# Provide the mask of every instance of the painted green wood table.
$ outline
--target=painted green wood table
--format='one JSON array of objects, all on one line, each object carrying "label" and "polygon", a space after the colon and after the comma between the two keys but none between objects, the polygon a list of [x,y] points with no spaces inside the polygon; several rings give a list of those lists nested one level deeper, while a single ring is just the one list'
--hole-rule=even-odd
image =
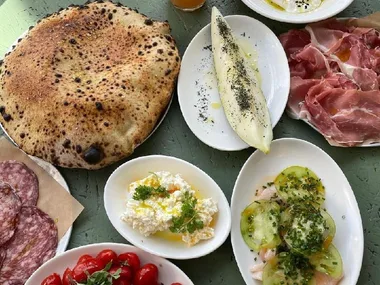
[{"label": "painted green wood table", "polygon": [[[362,214],[365,240],[364,260],[361,275],[358,284],[380,285],[380,148],[352,148],[348,149],[331,147],[322,137],[303,122],[291,120],[285,114],[275,129],[275,138],[286,137],[297,137],[311,142],[323,148],[342,168],[353,188]],[[131,158],[152,154],[172,155],[186,160],[198,166],[209,174],[220,186],[230,201],[234,183],[240,169],[245,161],[252,153],[253,149],[237,152],[220,152],[205,145],[194,136],[185,123],[180,111],[177,99],[175,99],[167,117],[159,129],[148,141],[138,148]],[[88,244],[102,242],[126,242],[116,231],[109,222],[103,206],[103,191],[106,179],[121,162],[101,170],[92,171],[60,169],[67,181],[73,194],[86,208],[75,223],[69,247],[72,248]],[[252,16],[265,23],[278,34],[295,26],[273,21],[260,16],[249,9],[239,0],[207,0],[207,5],[195,13],[183,13],[173,8],[168,0],[122,0],[121,2],[154,18],[169,21],[182,54],[190,41],[200,29],[210,21],[211,6],[217,5],[223,14],[242,14]],[[5,53],[7,49],[26,29],[40,18],[72,3],[81,4],[85,0],[0,0],[0,54]],[[229,285],[238,285],[244,283],[234,259],[229,239],[224,245],[215,252],[197,260],[174,262],[186,272],[196,285],[214,284]],[[380,10],[380,0],[355,0],[353,4],[340,15],[344,17],[353,16],[362,16]]]}]

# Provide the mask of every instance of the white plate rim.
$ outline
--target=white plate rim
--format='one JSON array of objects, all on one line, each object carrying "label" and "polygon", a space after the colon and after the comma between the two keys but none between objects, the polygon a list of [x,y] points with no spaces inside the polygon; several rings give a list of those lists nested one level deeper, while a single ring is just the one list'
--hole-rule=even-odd
[{"label": "white plate rim", "polygon": [[[295,24],[305,24],[325,20],[334,16],[338,14],[344,10],[350,5],[352,4],[354,0],[346,0],[346,2],[338,9],[328,13],[322,14],[318,17],[316,16],[312,16],[309,18],[306,16],[301,16],[301,18],[297,18],[297,16],[301,15],[303,14],[301,14],[294,13],[294,17],[291,19],[284,17],[279,16],[279,17],[273,15],[264,11],[259,7],[261,6],[253,6],[255,5],[250,2],[250,0],[242,0],[243,3],[252,10],[265,17],[279,22]],[[304,12],[303,15],[310,15],[314,14],[312,10],[311,12],[305,13]],[[259,0],[263,2],[265,1],[263,0]],[[286,13],[289,15],[292,13]],[[270,5],[268,4],[266,3],[266,5]]]},{"label": "white plate rim", "polygon": [[[324,150],[310,142],[301,139],[293,138],[282,138],[272,141],[276,143],[287,142],[294,142],[303,143],[311,147],[316,149],[324,154],[331,164],[338,168],[342,173],[349,186],[351,191],[350,191],[354,199],[355,210],[355,214],[359,220],[360,230],[360,237],[359,252],[362,253],[358,257],[359,259],[357,263],[360,264],[359,270],[354,277],[355,283],[351,285],[356,284],[360,276],[361,270],[363,266],[364,248],[364,235],[362,218],[355,194],[348,180],[343,171],[330,155],[327,154]],[[258,151],[256,150],[246,161],[239,172],[238,176],[235,182],[232,194],[231,201],[231,213],[233,213],[236,198],[237,194],[236,187],[240,179],[241,175],[247,166],[250,161],[257,155]],[[231,243],[236,264],[243,279],[244,279],[244,275],[240,264],[237,257],[236,246],[234,245],[238,242],[235,241],[240,232],[238,233],[231,230]],[[247,267],[246,270],[250,270]]]},{"label": "white plate rim", "polygon": [[[67,183],[61,173],[51,164],[37,157],[34,157],[29,155],[30,158],[42,168],[60,184],[70,195],[71,193]],[[57,256],[65,252],[68,246],[70,239],[72,233],[73,225],[71,225],[59,242],[57,247],[56,256]]]},{"label": "white plate rim", "polygon": [[[181,93],[180,88],[181,74],[183,74],[182,69],[182,64],[178,78],[177,91],[179,104],[182,115],[187,125],[194,135],[201,141],[205,144],[215,149],[223,151],[239,151],[250,148],[251,146],[247,144],[245,146],[238,148],[221,148],[215,145],[210,145],[204,140],[197,136],[191,124],[188,123],[187,117],[183,115],[186,102],[182,101],[182,96],[178,95]],[[225,20],[236,18],[245,18],[257,22],[257,24],[261,25],[268,30],[268,32],[274,36],[277,40],[280,46],[282,47],[277,35],[266,25],[262,22],[252,17],[245,15],[241,15],[237,14],[235,15],[230,15],[224,16]],[[288,82],[285,88],[289,90],[287,95],[280,109],[282,110],[281,114],[275,122],[271,122],[272,124],[272,130],[277,125],[285,111],[286,108],[290,90],[290,73],[289,66],[287,66],[288,72],[287,71]],[[182,62],[184,62],[186,57],[188,57],[190,52],[189,49],[191,45],[195,42],[198,37],[202,34],[211,26],[211,21],[199,31],[192,39],[186,48],[186,49],[182,58]],[[287,58],[284,50],[282,48],[283,57],[286,58],[287,63]]]},{"label": "white plate rim", "polygon": [[183,276],[188,282],[188,284],[182,284],[185,285],[194,285],[188,276],[176,265],[168,260],[158,256],[154,256],[154,255],[144,251],[132,245],[119,243],[106,242],[104,243],[96,243],[82,246],[71,249],[67,251],[63,254],[55,257],[51,259],[45,263],[38,269],[32,274],[26,282],[25,285],[36,285],[30,283],[30,280],[36,276],[41,271],[52,263],[60,259],[64,258],[65,255],[74,254],[81,251],[85,249],[99,248],[107,248],[112,249],[116,247],[125,248],[122,250],[135,252],[139,253],[144,252],[144,254],[150,255],[160,263],[165,264],[173,268]]},{"label": "white plate rim", "polygon": [[[125,239],[133,245],[138,248],[142,250],[151,254],[165,258],[176,260],[190,260],[202,257],[207,255],[213,252],[219,248],[224,244],[231,232],[231,210],[230,205],[223,191],[213,178],[204,171],[198,167],[184,160],[173,156],[161,155],[148,155],[133,159],[124,163],[114,170],[108,179],[104,187],[104,193],[103,198],[106,214],[109,220],[116,231]],[[151,158],[157,158],[172,159],[177,160],[186,165],[202,173],[210,179],[217,187],[221,195],[220,196],[223,201],[223,204],[228,206],[227,208],[223,208],[223,211],[228,211],[227,215],[228,219],[224,227],[226,229],[224,236],[221,237],[221,242],[217,243],[206,251],[195,254],[180,257],[168,254],[162,254],[155,251],[144,245],[136,244],[134,240],[130,240],[126,234],[115,225],[115,221],[110,218],[108,203],[104,202],[109,198],[106,198],[107,194],[107,189],[109,189],[113,178],[120,169],[125,165],[133,163],[136,161],[147,160]],[[218,205],[219,212],[221,211],[221,207],[222,206]]]}]

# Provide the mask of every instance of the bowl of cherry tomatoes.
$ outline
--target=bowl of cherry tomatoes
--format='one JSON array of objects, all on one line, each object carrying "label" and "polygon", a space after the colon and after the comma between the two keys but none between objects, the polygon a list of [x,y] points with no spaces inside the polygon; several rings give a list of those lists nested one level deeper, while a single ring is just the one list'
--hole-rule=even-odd
[{"label": "bowl of cherry tomatoes", "polygon": [[122,285],[194,285],[192,281],[176,266],[167,260],[143,251],[133,246],[129,245],[113,243],[101,243],[88,245],[73,249],[53,258],[38,269],[27,281],[25,285]]}]

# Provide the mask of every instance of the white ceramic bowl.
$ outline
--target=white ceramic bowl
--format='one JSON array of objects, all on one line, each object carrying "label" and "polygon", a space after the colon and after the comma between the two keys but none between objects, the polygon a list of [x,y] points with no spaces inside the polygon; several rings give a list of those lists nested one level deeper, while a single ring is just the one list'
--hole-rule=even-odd
[{"label": "white ceramic bowl", "polygon": [[301,13],[297,14],[279,10],[270,5],[266,0],[242,0],[245,4],[253,10],[262,15],[268,18],[282,22],[291,23],[298,23],[298,24],[315,22],[323,20],[332,17],[336,15],[348,7],[354,0],[324,0],[320,7],[315,10],[305,13]]},{"label": "white ceramic bowl", "polygon": [[84,246],[70,250],[52,259],[39,268],[28,280],[25,285],[39,285],[45,278],[53,273],[57,273],[61,275],[61,277],[67,267],[73,268],[81,255],[88,254],[94,256],[104,249],[110,249],[119,254],[126,252],[134,252],[139,256],[141,264],[142,265],[149,263],[155,264],[159,269],[159,283],[167,284],[171,284],[175,282],[179,282],[183,285],[194,285],[192,281],[176,266],[170,262],[164,259],[145,252],[133,246],[123,244],[111,243],[102,243],[98,244],[93,244]]},{"label": "white ceramic bowl", "polygon": [[240,232],[240,222],[241,212],[252,202],[255,190],[271,181],[285,168],[296,165],[308,167],[320,177],[325,187],[326,198],[325,207],[336,223],[336,235],[333,242],[341,254],[344,266],[344,277],[338,285],[356,285],[362,264],[364,244],[362,221],[356,199],[348,181],[343,172],[331,157],[318,147],[308,142],[297,139],[280,139],[272,142],[270,153],[266,155],[261,152],[257,151],[246,161],[236,181],[231,201],[232,215],[232,225],[231,236],[234,253],[241,273],[247,285],[259,285],[263,283],[251,278],[250,267],[261,262],[256,253],[250,251],[243,239]]},{"label": "white ceramic bowl", "polygon": [[[193,133],[203,142],[213,148],[225,151],[237,151],[250,147],[235,132],[230,125],[222,107],[216,108],[212,106],[216,105],[221,106],[214,66],[213,55],[211,49],[211,28],[209,23],[193,39],[189,45],[183,57],[178,82],[178,97],[181,111],[187,124]],[[257,56],[257,62],[261,77],[261,88],[268,105],[272,126],[274,128],[283,114],[288,99],[290,84],[290,73],[287,58],[282,46],[276,35],[265,25],[259,21],[247,16],[234,15],[225,17],[235,36],[245,51],[253,54],[253,58]],[[213,123],[209,120],[201,119],[200,114],[212,119]]]},{"label": "white ceramic bowl", "polygon": [[[230,233],[231,223],[231,216],[228,202],[223,192],[213,179],[197,167],[187,162],[177,158],[158,155],[152,155],[138,158],[127,162],[115,170],[106,183],[104,194],[104,201],[105,209],[109,219],[115,228],[123,237],[136,246],[150,253],[167,258],[176,259],[191,259],[200,257],[208,254],[212,252],[222,245]],[[189,248],[184,242],[175,242],[167,240],[161,237],[154,236],[146,237],[131,227],[125,222],[121,220],[121,216],[125,209],[128,194],[127,190],[129,184],[137,180],[144,178],[150,174],[149,172],[157,172],[159,171],[168,171],[174,174],[181,174],[182,178],[188,182],[195,189],[199,190],[203,197],[212,198],[217,202],[219,211],[216,216],[215,231],[215,236],[211,239],[203,241]]]}]

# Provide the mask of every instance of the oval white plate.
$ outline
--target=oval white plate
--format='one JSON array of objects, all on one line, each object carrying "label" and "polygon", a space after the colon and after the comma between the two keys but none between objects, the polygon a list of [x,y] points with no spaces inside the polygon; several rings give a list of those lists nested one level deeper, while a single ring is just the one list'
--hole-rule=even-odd
[{"label": "oval white plate", "polygon": [[139,257],[142,265],[149,263],[155,264],[159,269],[159,282],[169,285],[175,282],[178,282],[184,285],[194,285],[192,281],[176,266],[170,262],[162,258],[150,254],[129,245],[113,243],[102,243],[98,244],[93,244],[84,246],[70,250],[59,256],[52,259],[39,268],[28,280],[25,285],[35,285],[39,284],[48,276],[53,273],[59,273],[61,276],[67,267],[72,268],[75,266],[80,256],[87,254],[94,256],[104,249],[110,249],[119,254],[126,252],[135,252]]},{"label": "oval white plate", "polygon": [[[51,164],[39,158],[31,156],[29,156],[30,158],[42,168],[51,176],[69,193],[70,193],[69,187],[68,186],[65,180],[58,170]],[[58,245],[56,252],[56,255],[60,255],[60,254],[64,253],[67,248],[71,236],[72,230],[72,226],[71,226],[64,235],[59,242]]]},{"label": "oval white plate", "polygon": [[291,13],[277,9],[272,6],[265,0],[242,0],[245,4],[253,10],[262,15],[271,19],[276,20],[281,22],[292,23],[308,23],[320,21],[334,16],[342,11],[348,7],[354,0],[324,0],[321,6],[315,10],[311,11],[307,13]]},{"label": "oval white plate", "polygon": [[[112,224],[115,228],[123,237],[136,246],[150,253],[167,258],[176,259],[191,259],[200,257],[209,254],[221,246],[227,238],[229,234],[231,226],[231,214],[228,202],[222,191],[213,179],[204,172],[195,166],[185,161],[172,157],[157,155],[152,156],[146,156],[129,161],[122,165],[113,172],[106,184],[104,194],[104,204],[106,212]],[[145,237],[131,227],[120,218],[124,211],[128,195],[127,191],[130,183],[148,176],[150,172],[157,172],[160,171],[168,171],[174,174],[181,174],[182,178],[188,182],[195,189],[199,190],[203,197],[212,198],[217,202],[219,211],[216,216],[215,231],[215,236],[211,239],[203,241],[189,248],[185,243],[179,242],[173,242],[156,236]]]},{"label": "oval white plate", "polygon": [[355,285],[358,279],[362,263],[364,244],[362,222],[359,209],[353,192],[343,172],[331,157],[318,147],[308,142],[296,139],[279,139],[272,142],[270,154],[266,155],[257,151],[246,161],[236,181],[231,201],[232,215],[232,226],[231,235],[233,250],[241,273],[247,285],[261,285],[262,282],[252,279],[250,270],[251,266],[260,262],[259,258],[255,261],[256,253],[250,252],[240,233],[240,219],[241,213],[254,197],[254,191],[266,183],[273,180],[281,171],[287,167],[295,165],[306,166],[315,172],[321,179],[326,189],[326,196],[325,207],[335,221],[337,230],[333,242],[338,249],[342,257],[344,265],[344,277],[338,285]]},{"label": "oval white plate", "polygon": [[[183,57],[178,83],[178,95],[180,107],[185,120],[192,132],[204,143],[219,150],[232,151],[242,150],[249,147],[245,142],[241,140],[231,127],[225,115],[222,107],[216,109],[212,107],[212,103],[220,104],[220,100],[214,68],[213,58],[211,48],[211,29],[209,24],[196,35],[189,45]],[[284,111],[288,99],[290,84],[290,74],[286,55],[276,35],[266,26],[260,22],[247,16],[234,15],[225,17],[242,46],[249,52],[257,51],[258,65],[262,80],[261,88],[267,100],[273,128],[277,123]],[[205,121],[201,118],[200,114],[212,119],[214,123],[209,120]]]}]

